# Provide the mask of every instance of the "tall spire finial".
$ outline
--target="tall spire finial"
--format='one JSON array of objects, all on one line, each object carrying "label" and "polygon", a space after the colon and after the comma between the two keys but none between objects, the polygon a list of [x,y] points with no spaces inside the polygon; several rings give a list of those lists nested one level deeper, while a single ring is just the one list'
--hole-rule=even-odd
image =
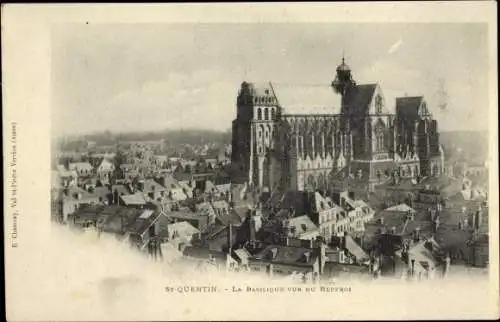
[{"label": "tall spire finial", "polygon": [[345,62],[345,55],[344,48],[342,48],[342,64],[346,63]]}]

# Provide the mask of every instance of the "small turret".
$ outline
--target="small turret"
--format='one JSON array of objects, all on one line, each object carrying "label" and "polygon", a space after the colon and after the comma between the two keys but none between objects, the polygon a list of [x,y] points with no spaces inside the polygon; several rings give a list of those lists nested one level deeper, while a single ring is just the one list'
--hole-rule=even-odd
[{"label": "small turret", "polygon": [[354,80],[353,80],[350,67],[345,63],[344,57],[342,57],[342,63],[337,67],[335,80],[333,81],[331,85],[335,92],[342,95],[345,95],[347,90],[351,87],[353,87],[356,85]]}]

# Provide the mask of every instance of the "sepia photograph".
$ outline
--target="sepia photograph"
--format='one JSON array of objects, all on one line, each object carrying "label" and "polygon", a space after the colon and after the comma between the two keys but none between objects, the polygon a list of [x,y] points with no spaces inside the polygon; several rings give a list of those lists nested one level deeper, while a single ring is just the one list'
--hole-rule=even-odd
[{"label": "sepia photograph", "polygon": [[[26,131],[24,144],[36,146],[36,116],[29,122],[18,117],[37,107],[26,107],[4,127],[10,142],[6,164],[8,177],[6,248],[36,257],[26,270],[40,270],[23,276],[12,266],[6,292],[17,299],[10,304],[11,320],[81,320],[214,319],[237,320],[314,318],[330,319],[498,318],[498,184],[496,143],[497,127],[491,107],[497,104],[497,79],[490,78],[496,64],[496,19],[479,21],[357,21],[291,20],[236,21],[189,19],[178,21],[163,19],[115,21],[98,16],[94,22],[84,10],[75,20],[56,19],[46,26],[46,112],[39,119],[44,144],[37,146],[46,153],[35,166],[43,181],[35,183],[20,167],[37,161],[35,150],[22,146],[20,131]],[[30,204],[27,184],[37,189],[43,209],[28,210],[20,204]],[[255,20],[261,12],[286,14],[286,5],[272,10],[256,4],[260,11],[251,11]],[[208,4],[244,16],[245,6],[233,4],[233,12],[222,5]],[[163,6],[178,13],[189,12],[189,6]],[[41,241],[25,241],[34,230]],[[24,288],[31,291],[21,303],[19,296]],[[34,302],[32,313],[19,309]]]}]

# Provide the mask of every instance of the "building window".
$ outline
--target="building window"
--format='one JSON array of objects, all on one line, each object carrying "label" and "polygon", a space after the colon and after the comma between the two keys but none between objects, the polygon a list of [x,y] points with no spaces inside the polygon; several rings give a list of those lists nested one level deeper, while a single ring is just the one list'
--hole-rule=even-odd
[{"label": "building window", "polygon": [[428,114],[427,112],[427,108],[425,103],[422,104],[421,112],[422,116],[424,116]]},{"label": "building window", "polygon": [[376,114],[380,114],[382,113],[383,101],[382,97],[379,95],[377,95],[375,101],[375,106]]},{"label": "building window", "polygon": [[268,108],[265,108],[264,113],[264,118],[265,120],[269,120],[269,112]]},{"label": "building window", "polygon": [[272,109],[271,110],[271,120],[275,120],[276,118],[276,117],[275,113],[276,115],[275,110],[274,108]]},{"label": "building window", "polygon": [[262,119],[262,112],[261,108],[258,108],[257,111],[257,119],[260,120]]},{"label": "building window", "polygon": [[383,151],[384,149],[384,134],[382,129],[380,129],[376,132],[375,137],[376,135],[376,141],[375,146],[376,144],[376,150],[379,151]]}]

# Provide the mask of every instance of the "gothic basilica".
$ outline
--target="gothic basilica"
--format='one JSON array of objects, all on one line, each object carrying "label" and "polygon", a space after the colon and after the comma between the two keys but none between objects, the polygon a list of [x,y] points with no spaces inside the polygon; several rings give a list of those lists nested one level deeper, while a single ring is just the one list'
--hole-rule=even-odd
[{"label": "gothic basilica", "polygon": [[439,142],[437,122],[432,116],[423,96],[408,96],[395,98],[395,114],[388,111],[381,87],[377,84],[357,84],[348,66],[343,59],[330,86],[332,101],[340,105],[336,112],[321,114],[288,114],[284,112],[287,107],[280,104],[280,97],[272,83],[261,85],[243,82],[237,97],[237,115],[232,125],[232,152],[233,182],[245,183],[269,191],[277,188],[301,191],[321,189],[328,190],[340,182],[350,180],[370,189],[395,177],[417,179],[422,177],[436,175],[443,170],[443,152]]}]

